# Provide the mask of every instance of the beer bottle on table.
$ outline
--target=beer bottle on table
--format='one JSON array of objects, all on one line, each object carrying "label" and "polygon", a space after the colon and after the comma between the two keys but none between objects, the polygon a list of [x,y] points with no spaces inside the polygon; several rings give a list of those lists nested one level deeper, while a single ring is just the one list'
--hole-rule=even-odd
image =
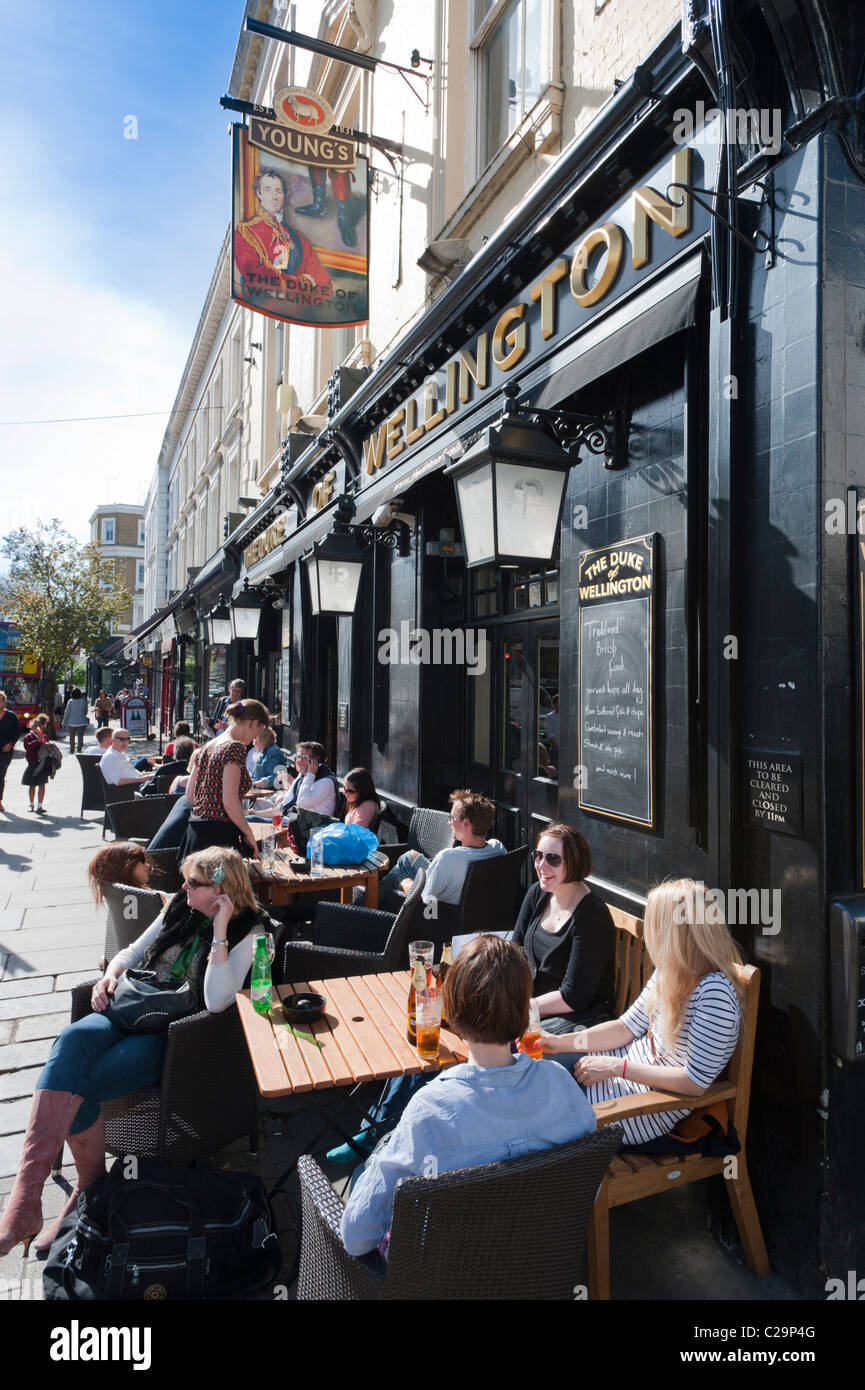
[{"label": "beer bottle on table", "polygon": [[442,947],[442,951],[438,977],[439,986],[443,987],[447,973],[453,963],[452,942],[445,942]]},{"label": "beer bottle on table", "polygon": [[272,1005],[272,983],[266,934],[256,934],[254,956],[251,977],[251,997],[254,1009],[258,1013],[268,1015]]},{"label": "beer bottle on table", "polygon": [[427,989],[427,971],[423,959],[419,957],[413,963],[411,980],[408,997],[408,1009],[407,1032],[408,1040],[412,1046],[416,1046],[416,998],[418,990],[422,992]]}]

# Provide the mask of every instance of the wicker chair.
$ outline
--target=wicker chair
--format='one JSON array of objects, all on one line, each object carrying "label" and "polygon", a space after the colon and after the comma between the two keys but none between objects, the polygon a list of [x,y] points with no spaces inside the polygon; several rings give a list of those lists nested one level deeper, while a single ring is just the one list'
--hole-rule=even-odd
[{"label": "wicker chair", "polygon": [[[208,1157],[248,1133],[251,1153],[257,1153],[257,1086],[235,1003],[217,1015],[204,1012],[171,1023],[160,1087],[147,1087],[102,1105],[106,1123],[106,1147],[112,1154],[155,1158],[167,1164],[177,1165]],[[90,1013],[90,996],[95,980],[72,989],[72,1022]]]},{"label": "wicker chair", "polygon": [[154,796],[123,801],[106,807],[106,814],[115,837],[122,840],[139,839],[146,844],[157,832],[176,803],[177,798],[170,796]]},{"label": "wicker chair", "polygon": [[434,810],[428,808],[416,807],[412,810],[407,842],[395,844],[382,844],[381,848],[388,856],[390,867],[393,867],[400,856],[409,850],[417,850],[430,860],[443,849],[452,847],[454,839],[452,826],[447,812]]},{"label": "wicker chair", "polygon": [[314,922],[315,943],[291,942],[286,945],[283,968],[283,979],[289,982],[325,979],[401,970],[407,967],[407,942],[415,936],[425,937],[428,923],[424,920],[422,894],[426,873],[420,869],[397,916],[377,910],[334,903],[317,903]]},{"label": "wicker chair", "polygon": [[147,850],[147,856],[156,871],[153,876],[154,887],[168,893],[179,892],[182,886],[182,877],[180,871],[180,851],[174,847],[165,849]]},{"label": "wicker chair", "polygon": [[338,1232],[344,1207],[312,1158],[306,1154],[299,1159],[303,1214],[298,1300],[573,1300],[576,1288],[583,1283],[587,1226],[597,1188],[620,1143],[621,1131],[611,1134],[607,1128],[568,1144],[528,1155],[426,1178],[404,1179],[396,1187],[388,1259],[376,1254],[355,1258],[347,1255]]},{"label": "wicker chair", "polygon": [[121,950],[130,945],[156,918],[162,909],[162,900],[159,892],[127,885],[111,883],[103,885],[102,892],[107,911],[106,932],[104,951],[105,958],[108,962]]},{"label": "wicker chair", "polygon": [[105,808],[105,782],[99,767],[99,758],[92,755],[77,754],[76,757],[82,772],[82,791],[81,814],[82,819],[86,810],[103,812]]},{"label": "wicker chair", "polygon": [[520,880],[528,846],[524,845],[505,854],[474,862],[468,866],[459,905],[436,902],[436,916],[424,925],[429,938],[438,947],[455,936],[488,931],[511,930],[515,923],[521,891]]},{"label": "wicker chair", "polygon": [[105,815],[103,821],[102,837],[104,840],[106,829],[111,828],[110,815],[110,808],[118,804],[129,802],[133,800],[136,787],[135,783],[120,786],[116,786],[108,783],[102,778],[104,793],[104,801]]},{"label": "wicker chair", "polygon": [[168,795],[170,787],[178,774],[170,772],[162,773],[155,771],[153,779],[155,790],[154,795],[163,796]]}]

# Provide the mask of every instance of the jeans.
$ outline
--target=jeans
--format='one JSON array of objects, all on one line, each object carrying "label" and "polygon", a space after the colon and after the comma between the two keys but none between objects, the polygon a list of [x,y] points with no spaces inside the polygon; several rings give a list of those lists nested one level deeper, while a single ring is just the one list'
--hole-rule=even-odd
[{"label": "jeans", "polygon": [[127,1095],[141,1087],[158,1083],[161,1077],[168,1033],[134,1036],[117,1027],[105,1014],[94,1013],[64,1028],[56,1040],[35,1088],[67,1092],[85,1097],[70,1128],[70,1133],[78,1133],[90,1127],[100,1115],[100,1102]]},{"label": "jeans", "polygon": [[379,879],[378,890],[379,897],[378,904],[380,909],[386,910],[389,899],[398,888],[401,881],[406,878],[414,879],[420,867],[428,871],[431,862],[423,855],[419,854],[413,859],[410,851],[399,857],[394,867],[386,874]]},{"label": "jeans", "polygon": [[101,714],[97,712],[97,728],[109,727],[110,719],[110,713]]},{"label": "jeans", "polygon": [[76,753],[76,738],[77,740],[77,751],[82,751],[83,747],[83,741],[85,730],[85,726],[69,726],[68,729],[69,738],[70,754]]}]

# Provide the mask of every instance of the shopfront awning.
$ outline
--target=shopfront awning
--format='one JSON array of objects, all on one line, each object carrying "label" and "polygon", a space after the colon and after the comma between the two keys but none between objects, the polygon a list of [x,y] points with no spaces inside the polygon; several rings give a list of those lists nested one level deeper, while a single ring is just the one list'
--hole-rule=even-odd
[{"label": "shopfront awning", "polygon": [[536,394],[530,391],[536,377],[526,377],[522,384],[535,407],[553,408],[577,391],[673,335],[695,324],[704,257],[700,252],[689,257],[610,313],[549,360],[543,373],[543,383]]}]

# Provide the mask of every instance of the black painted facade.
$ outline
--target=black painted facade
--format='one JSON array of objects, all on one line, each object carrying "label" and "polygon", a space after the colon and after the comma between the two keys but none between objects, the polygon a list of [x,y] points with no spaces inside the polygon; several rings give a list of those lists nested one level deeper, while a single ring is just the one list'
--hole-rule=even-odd
[{"label": "black painted facade", "polygon": [[[689,326],[621,362],[557,404],[579,412],[625,406],[629,419],[627,466],[614,472],[590,454],[571,469],[560,540],[557,602],[486,619],[474,612],[473,582],[463,562],[427,554],[427,545],[458,520],[453,486],[437,467],[401,495],[417,522],[408,559],[377,546],[369,554],[354,619],[310,618],[300,532],[283,547],[293,562],[272,571],[292,596],[292,696],[282,741],[321,737],[339,773],[365,764],[401,820],[414,804],[443,806],[452,787],[469,784],[497,798],[501,837],[520,844],[556,815],[579,826],[591,843],[600,892],[636,912],[654,882],[688,874],[712,886],[780,891],[781,922],[742,924],[735,933],[764,976],[748,1151],[752,1180],[772,1266],[808,1297],[823,1298],[825,1279],[865,1265],[865,1191],[856,1154],[865,1135],[865,1063],[838,1060],[832,1052],[828,903],[860,888],[855,611],[851,565],[855,538],[826,533],[825,503],[865,480],[865,192],[855,116],[839,131],[819,100],[863,86],[854,55],[862,52],[862,6],[820,8],[836,48],[835,94],[806,78],[821,60],[782,4],[741,10],[739,37],[765,46],[764,93],[802,135],[761,166],[763,199],[745,179],[740,224],[748,237],[758,224],[773,241],[773,254],[746,248],[694,210],[706,266]],[[650,831],[580,811],[570,769],[576,770],[577,567],[580,551],[657,532],[659,587],[655,662],[656,820]],[[547,779],[529,814],[509,804],[496,759],[506,751],[502,671],[480,682],[459,665],[381,664],[381,633],[404,622],[414,629],[484,627],[499,665],[505,635],[530,624],[558,635],[561,733],[558,791]],[[475,292],[474,331],[543,272],[538,226],[549,264],[574,243],[575,216],[540,221],[541,200],[517,238],[532,267],[492,302],[493,271],[468,288],[449,319],[439,307],[424,334],[395,351],[342,412],[310,463],[286,472],[292,497],[305,494],[337,452],[347,462],[348,490],[363,498],[361,443],[463,342]],[[635,185],[674,150],[662,119],[606,118],[607,164],[580,187],[580,204],[593,226],[628,193],[621,171],[628,166]],[[802,783],[801,834],[752,824],[743,758],[750,748],[800,755]],[[648,60],[658,88],[708,98],[702,79],[671,40]],[[501,371],[461,424],[468,436],[500,406]],[[267,524],[279,490],[241,532],[244,545]],[[514,376],[531,378],[543,347],[536,337]],[[489,765],[477,763],[477,731],[490,724]],[[422,371],[397,373],[392,360],[410,364],[415,347]],[[575,162],[548,200],[563,202]],[[476,726],[478,698],[489,706]]]}]

